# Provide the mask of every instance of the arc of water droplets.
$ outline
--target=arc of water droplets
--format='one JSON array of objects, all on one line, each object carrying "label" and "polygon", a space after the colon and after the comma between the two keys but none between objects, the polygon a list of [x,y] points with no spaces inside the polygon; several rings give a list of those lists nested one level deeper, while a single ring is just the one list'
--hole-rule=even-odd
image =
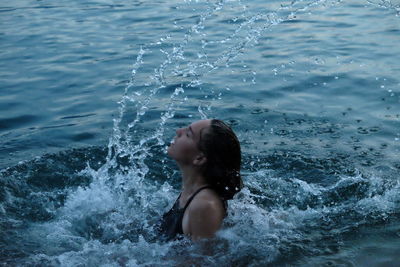
[{"label": "arc of water droplets", "polygon": [[[164,126],[168,119],[174,117],[174,98],[184,92],[182,85],[176,88],[174,92],[170,97],[171,101],[167,107],[167,112],[162,115],[161,120],[155,133],[151,136],[140,141],[139,144],[133,145],[129,132],[139,121],[142,116],[146,113],[148,105],[154,96],[162,88],[166,87],[164,73],[165,69],[176,60],[183,57],[183,53],[193,34],[198,34],[207,18],[222,7],[224,1],[219,1],[213,5],[208,1],[212,7],[206,13],[201,15],[199,21],[188,30],[185,34],[183,42],[179,45],[174,47],[171,53],[161,50],[166,55],[166,59],[158,68],[154,70],[154,74],[153,79],[157,82],[157,86],[150,90],[149,94],[143,102],[136,101],[135,96],[128,96],[129,89],[135,84],[135,77],[137,72],[143,63],[143,57],[147,49],[163,43],[169,39],[169,36],[162,38],[157,42],[146,45],[141,47],[134,64],[130,80],[125,89],[123,97],[119,102],[119,116],[114,121],[113,134],[109,140],[108,149],[108,153],[106,163],[102,168],[105,170],[111,167],[116,167],[116,162],[112,159],[116,156],[123,157],[128,156],[131,162],[139,165],[139,169],[146,169],[146,165],[144,164],[144,160],[149,153],[149,148],[144,145],[155,138],[158,142],[158,146],[164,143],[161,138],[164,132]],[[121,130],[121,124],[128,102],[138,102],[137,107],[136,117],[128,126],[125,130]]]},{"label": "arc of water droplets", "polygon": [[[129,132],[139,121],[142,116],[146,114],[147,109],[150,102],[160,89],[166,86],[164,74],[167,67],[172,64],[178,59],[182,59],[186,47],[194,34],[199,34],[203,28],[204,22],[217,11],[221,9],[226,1],[221,0],[216,3],[207,2],[213,7],[208,9],[206,13],[201,15],[199,21],[188,30],[185,34],[183,42],[177,46],[174,46],[172,52],[159,50],[166,55],[166,59],[159,67],[155,69],[152,77],[156,82],[156,86],[150,90],[149,94],[143,102],[136,101],[135,96],[128,96],[129,89],[135,84],[135,76],[143,62],[142,59],[148,48],[161,44],[169,39],[169,36],[162,38],[157,42],[141,47],[133,67],[131,78],[125,89],[124,95],[119,102],[119,117],[114,120],[114,132],[110,140],[108,147],[108,151],[107,162],[115,162],[111,159],[117,155],[121,157],[126,156],[130,158],[131,162],[135,162],[144,167],[144,160],[149,154],[149,148],[144,145],[152,140],[157,140],[157,145],[164,145],[162,138],[164,131],[164,126],[168,120],[174,116],[175,102],[172,100],[184,92],[182,85],[176,88],[174,93],[170,97],[171,101],[167,106],[167,111],[161,116],[161,120],[154,134],[147,138],[140,141],[139,144],[133,145]],[[231,46],[218,58],[213,62],[208,62],[192,65],[189,71],[194,77],[188,86],[193,87],[202,83],[198,78],[217,69],[224,63],[227,67],[230,62],[242,54],[244,49],[250,45],[257,42],[261,35],[270,27],[295,18],[296,14],[306,10],[313,6],[332,1],[326,0],[316,0],[312,1],[302,0],[298,1],[293,1],[288,5],[282,5],[277,11],[264,14],[259,14],[252,16],[240,24],[233,34],[219,41],[212,41],[215,43],[225,43],[233,39],[245,28],[250,28],[245,39]],[[137,108],[136,117],[128,126],[125,130],[122,130],[120,125],[123,118],[126,107],[129,102],[137,102]],[[304,2],[306,4],[291,11],[289,15],[279,17],[278,12],[286,10]],[[253,29],[252,26],[264,18],[267,22]],[[206,115],[199,105],[199,112],[204,118]],[[204,49],[208,42],[204,42],[202,48]],[[336,0],[335,3],[339,3],[343,0]],[[189,70],[181,70],[182,73]]]}]

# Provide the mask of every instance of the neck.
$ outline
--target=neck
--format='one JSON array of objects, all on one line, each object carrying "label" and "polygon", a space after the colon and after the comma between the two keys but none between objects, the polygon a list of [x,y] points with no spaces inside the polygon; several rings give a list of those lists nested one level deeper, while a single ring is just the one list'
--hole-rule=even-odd
[{"label": "neck", "polygon": [[180,168],[182,175],[182,194],[186,195],[187,194],[191,194],[196,190],[201,187],[207,184],[203,176],[197,169],[193,169],[193,167],[188,167],[180,166]]}]

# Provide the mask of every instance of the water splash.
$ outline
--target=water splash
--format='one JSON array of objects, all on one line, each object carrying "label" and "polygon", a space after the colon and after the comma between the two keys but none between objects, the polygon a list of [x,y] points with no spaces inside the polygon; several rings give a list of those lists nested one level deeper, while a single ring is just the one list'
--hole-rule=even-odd
[{"label": "water splash", "polygon": [[[231,20],[239,23],[230,34],[214,39],[206,32],[208,22],[219,12],[226,11],[230,5],[237,5],[246,11],[246,5],[239,1],[206,2],[206,11],[199,15],[195,24],[186,29],[181,42],[169,43],[177,38],[169,35],[150,45],[142,46],[137,57],[130,81],[120,102],[119,117],[114,122],[114,133],[109,141],[107,163],[97,170],[88,167],[82,174],[91,176],[100,183],[94,182],[85,194],[76,194],[81,201],[99,189],[110,194],[98,199],[108,199],[112,204],[103,210],[95,208],[95,213],[113,212],[117,207],[117,219],[124,221],[120,237],[110,240],[125,240],[120,243],[92,242],[84,244],[92,249],[85,248],[74,254],[72,258],[87,256],[93,249],[98,256],[103,250],[103,246],[112,251],[119,249],[134,255],[122,261],[131,264],[148,263],[149,258],[136,252],[140,248],[157,254],[153,263],[159,263],[159,258],[166,258],[170,260],[169,255],[186,249],[188,254],[207,263],[207,256],[197,254],[200,245],[194,245],[184,248],[178,243],[163,245],[152,241],[151,215],[160,215],[162,206],[172,201],[174,191],[171,183],[166,182],[161,185],[147,179],[150,170],[147,159],[154,158],[155,151],[165,145],[164,136],[168,122],[182,105],[188,101],[188,92],[192,89],[203,90],[204,79],[222,68],[228,68],[240,58],[248,48],[253,47],[268,29],[294,19],[316,7],[340,4],[341,1],[319,1],[295,1],[281,5],[274,11],[244,12]],[[391,215],[397,216],[399,207],[393,197],[398,191],[398,184],[388,184],[375,177],[366,178],[359,175],[341,178],[337,183],[328,188],[294,178],[281,179],[273,177],[261,168],[255,173],[246,173],[250,184],[231,204],[225,228],[218,234],[217,247],[212,264],[223,264],[227,260],[220,251],[228,249],[230,255],[244,255],[253,257],[253,264],[267,264],[281,261],[284,254],[296,259],[301,254],[317,255],[326,253],[335,242],[360,225],[380,222]],[[185,79],[174,84],[156,129],[142,138],[137,136],[142,119],[146,117],[152,103],[157,101],[163,90],[170,87],[170,80]],[[154,69],[143,87],[135,77],[139,71],[146,53],[151,53],[158,48],[164,58],[160,65]],[[225,93],[225,89],[210,88],[208,92],[201,92],[206,100],[196,100],[199,117],[208,118],[213,104]],[[332,234],[309,236],[308,231],[320,231],[321,227]],[[127,226],[133,222],[135,231],[133,240],[125,234],[129,231]],[[189,57],[192,46],[202,48],[193,57]],[[128,120],[130,105],[134,105],[134,120]],[[313,245],[300,247],[292,245],[310,240]],[[212,54],[215,45],[223,45],[223,49],[217,54]],[[140,212],[146,217],[129,216],[130,211]],[[316,247],[320,240],[328,238],[326,246]],[[115,231],[116,220],[111,222],[109,232]],[[244,257],[240,256],[228,262],[242,261]],[[74,206],[72,197],[66,206]],[[172,263],[183,262],[187,259],[180,259]]]},{"label": "water splash", "polygon": [[[181,104],[188,100],[184,93],[184,87],[201,89],[202,82],[201,78],[209,76],[214,71],[224,66],[228,68],[230,64],[243,54],[246,49],[257,44],[259,38],[271,27],[295,19],[297,15],[303,13],[315,6],[339,4],[341,1],[318,0],[308,1],[301,0],[283,4],[274,12],[260,12],[256,14],[243,12],[240,16],[236,16],[232,21],[241,20],[242,22],[228,36],[218,40],[207,40],[208,35],[205,31],[207,20],[212,18],[215,14],[232,5],[246,10],[246,5],[239,1],[205,1],[206,11],[199,15],[197,23],[186,29],[183,39],[180,43],[173,43],[170,49],[159,48],[165,58],[150,77],[153,83],[130,94],[131,89],[139,83],[135,78],[142,64],[145,53],[157,48],[163,44],[167,44],[172,37],[168,35],[156,42],[141,47],[133,67],[131,78],[125,90],[124,95],[119,103],[119,117],[114,120],[114,132],[108,145],[109,149],[106,168],[115,167],[115,157],[129,157],[132,164],[138,163],[141,170],[144,166],[143,162],[149,154],[148,144],[155,140],[159,146],[164,145],[163,136],[167,121],[172,118],[179,107],[179,100],[176,101],[179,95]],[[181,82],[175,89],[165,107],[165,112],[161,115],[159,124],[154,133],[141,140],[137,146],[133,144],[138,141],[132,141],[133,133],[138,133],[134,129],[147,112],[151,103],[156,100],[158,92],[167,86],[167,80],[175,76],[189,78],[189,82]],[[196,59],[185,56],[187,48],[192,45],[196,46],[201,43],[201,55]],[[220,100],[224,90],[212,88],[211,93],[211,102],[205,104],[207,110],[211,110],[213,100]],[[124,117],[128,116],[127,112],[129,104],[135,104],[136,114],[134,120],[122,125]],[[206,47],[214,45],[225,45],[224,49],[217,55],[211,56]],[[203,108],[204,104],[200,103],[198,109],[201,118],[208,118]]]},{"label": "water splash", "polygon": [[[349,161],[339,162],[335,156],[324,162],[305,157],[297,161],[298,157],[288,154],[274,155],[269,158],[245,156],[244,175],[247,187],[230,204],[229,213],[223,229],[215,241],[193,244],[186,240],[163,244],[157,241],[152,225],[176,198],[176,183],[172,180],[176,175],[172,170],[165,170],[162,150],[169,122],[185,104],[197,106],[198,116],[205,119],[212,114],[212,107],[218,103],[224,94],[235,93],[225,88],[206,87],[207,78],[223,68],[230,68],[239,61],[249,48],[255,46],[266,31],[285,22],[293,20],[317,7],[340,4],[341,1],[321,1],[292,1],[278,6],[274,11],[261,9],[253,11],[242,1],[185,1],[186,6],[196,5],[203,12],[195,16],[196,22],[183,30],[183,37],[168,34],[153,43],[142,45],[132,68],[131,76],[119,105],[118,117],[114,121],[113,133],[108,144],[106,160],[101,162],[89,160],[86,168],[62,164],[73,152],[60,159],[42,159],[46,168],[54,162],[59,166],[53,170],[66,169],[70,180],[77,182],[73,185],[54,186],[61,196],[59,204],[52,199],[57,195],[52,190],[47,195],[42,187],[37,195],[31,194],[32,199],[42,198],[43,202],[33,212],[45,211],[40,223],[34,223],[24,232],[25,238],[16,234],[21,245],[32,241],[35,251],[19,257],[22,265],[36,264],[68,266],[82,264],[97,266],[106,265],[175,265],[191,263],[210,265],[255,265],[294,262],[303,255],[317,256],[331,254],[340,249],[340,245],[352,231],[356,231],[360,226],[379,225],[399,216],[399,180],[387,180],[378,175],[366,176],[356,172],[345,176]],[[24,204],[29,205],[29,196],[18,197],[11,189],[19,186],[19,176],[39,180],[43,177],[32,177],[41,164],[27,162],[14,169],[5,171],[2,175],[11,178],[5,182],[1,196],[6,199],[0,207],[0,215],[11,209],[26,211]],[[288,177],[274,170],[274,166],[280,166],[283,172],[288,172],[287,165],[288,158],[305,170],[314,169],[322,170],[316,178],[326,175],[323,170],[338,172],[343,176],[329,174],[335,181],[328,180],[329,185],[307,180],[307,174],[297,173],[290,168]],[[219,13],[224,13],[232,23],[232,31],[215,37],[207,30],[208,22],[213,23]],[[162,112],[155,116],[157,126],[149,131],[141,131],[146,117],[151,111],[151,106],[163,102]],[[157,52],[162,54],[161,63],[150,71],[146,67],[146,56]],[[23,216],[11,224],[18,230],[23,223]],[[200,91],[200,97],[190,95],[195,91]],[[215,249],[211,252],[204,248],[211,246]],[[213,53],[216,45],[223,48]],[[77,174],[73,169],[84,169]],[[261,110],[254,110],[254,114],[260,114]],[[327,131],[334,131],[332,124]],[[280,131],[282,136],[290,133]],[[316,131],[325,130],[318,126]]]}]

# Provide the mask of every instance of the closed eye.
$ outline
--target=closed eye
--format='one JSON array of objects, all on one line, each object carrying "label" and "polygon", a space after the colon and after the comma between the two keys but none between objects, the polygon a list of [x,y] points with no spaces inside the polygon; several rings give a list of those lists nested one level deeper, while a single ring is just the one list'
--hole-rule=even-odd
[{"label": "closed eye", "polygon": [[191,133],[192,136],[194,137],[195,136],[191,126],[188,127],[188,128]]}]

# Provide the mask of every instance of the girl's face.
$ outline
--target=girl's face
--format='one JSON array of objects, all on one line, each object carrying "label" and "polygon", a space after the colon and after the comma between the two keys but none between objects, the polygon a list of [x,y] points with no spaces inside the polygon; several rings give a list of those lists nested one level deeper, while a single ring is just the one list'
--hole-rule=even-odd
[{"label": "girl's face", "polygon": [[201,130],[210,127],[211,123],[211,120],[201,120],[193,123],[185,128],[181,128],[176,130],[176,135],[168,149],[168,155],[179,163],[186,165],[194,164],[192,163],[202,154],[197,145],[200,139]]}]

